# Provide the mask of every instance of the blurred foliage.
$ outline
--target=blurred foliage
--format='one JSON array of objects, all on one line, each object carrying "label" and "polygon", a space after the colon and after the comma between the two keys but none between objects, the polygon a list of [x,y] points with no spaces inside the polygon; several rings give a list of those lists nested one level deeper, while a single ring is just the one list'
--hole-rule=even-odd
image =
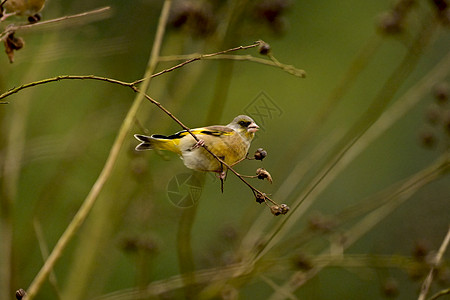
[{"label": "blurred foliage", "polygon": [[[134,133],[171,134],[181,127],[150,102],[142,103],[113,170],[85,223],[68,245],[45,284],[40,289],[36,299],[337,299],[417,298],[423,281],[433,265],[432,259],[449,229],[450,196],[449,163],[450,127],[449,77],[450,65],[449,1],[402,0],[358,1],[220,0],[173,0],[160,55],[171,57],[158,63],[157,72],[179,63],[176,55],[211,53],[263,40],[271,44],[268,53],[281,62],[307,71],[305,80],[276,68],[248,61],[227,60],[200,60],[153,79],[147,92],[189,127],[229,123],[237,114],[250,114],[261,127],[250,151],[263,147],[268,155],[263,161],[244,161],[235,167],[240,173],[253,175],[260,166],[269,171],[274,183],[254,180],[254,185],[280,203],[287,203],[292,209],[287,215],[274,217],[266,206],[256,203],[251,191],[230,172],[222,195],[219,180],[210,174],[196,174],[196,182],[201,182],[201,196],[193,207],[182,208],[171,203],[168,186],[176,176],[192,174],[173,153],[135,152]],[[135,95],[124,87],[100,81],[64,80],[28,88],[4,99],[10,104],[0,104],[0,235],[0,299],[13,299],[14,291],[27,288],[97,180]],[[1,37],[9,54],[15,54],[11,64],[6,53],[0,56],[0,93],[20,85],[60,75],[96,75],[130,82],[143,77],[155,35],[163,1],[48,1],[42,11],[42,22],[111,5],[112,15],[32,28]],[[450,286],[449,249],[437,268],[429,296]],[[27,17],[12,16],[0,23],[3,32],[8,24],[27,24]],[[232,54],[268,58],[255,48]],[[17,48],[17,37],[25,43]],[[191,191],[186,185],[180,194]]]}]

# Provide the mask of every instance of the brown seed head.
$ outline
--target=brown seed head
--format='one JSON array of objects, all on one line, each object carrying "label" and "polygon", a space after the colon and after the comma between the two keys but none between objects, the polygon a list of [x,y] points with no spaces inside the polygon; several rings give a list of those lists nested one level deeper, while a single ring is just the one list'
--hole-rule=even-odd
[{"label": "brown seed head", "polygon": [[273,205],[269,208],[271,209],[271,213],[276,216],[281,215],[279,214],[283,214],[282,213],[280,206],[276,205]]},{"label": "brown seed head", "polygon": [[254,156],[255,159],[258,160],[263,160],[267,155],[267,151],[262,148],[258,148],[255,153]]},{"label": "brown seed head", "polygon": [[261,42],[260,46],[259,46],[258,50],[261,55],[267,55],[271,50],[271,48],[269,44],[265,42]]},{"label": "brown seed head", "polygon": [[286,205],[286,204],[282,204],[278,207],[280,207],[281,214],[283,214],[283,215],[287,213],[290,209],[289,206]]},{"label": "brown seed head", "polygon": [[256,201],[256,202],[260,203],[260,204],[265,202],[266,197],[265,194],[261,193],[259,193],[255,195]]},{"label": "brown seed head", "polygon": [[420,141],[423,146],[427,148],[431,148],[435,146],[437,141],[436,138],[435,134],[430,130],[425,130],[421,132],[420,137]]},{"label": "brown seed head", "polygon": [[17,300],[21,300],[23,297],[27,295],[25,291],[26,290],[20,289],[16,291],[15,295]]},{"label": "brown seed head", "polygon": [[450,92],[450,85],[445,82],[441,82],[436,85],[433,90],[434,96],[436,99],[438,103],[444,103],[448,100]]},{"label": "brown seed head", "polygon": [[272,178],[269,172],[263,168],[258,168],[256,171],[257,178],[262,180],[267,179],[271,184],[272,182]]}]

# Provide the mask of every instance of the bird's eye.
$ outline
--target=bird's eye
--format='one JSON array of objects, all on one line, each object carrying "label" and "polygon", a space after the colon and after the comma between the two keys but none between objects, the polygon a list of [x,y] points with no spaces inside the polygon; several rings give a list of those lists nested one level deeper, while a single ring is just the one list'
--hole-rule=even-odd
[{"label": "bird's eye", "polygon": [[244,120],[240,121],[239,120],[238,124],[243,127],[248,127],[249,126],[251,122],[247,121],[242,121]]}]

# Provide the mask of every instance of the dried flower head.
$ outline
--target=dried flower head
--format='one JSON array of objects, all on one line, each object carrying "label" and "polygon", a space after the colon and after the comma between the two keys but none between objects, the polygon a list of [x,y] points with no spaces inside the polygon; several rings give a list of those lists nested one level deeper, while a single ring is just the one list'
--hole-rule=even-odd
[{"label": "dried flower head", "polygon": [[294,267],[303,271],[307,271],[313,268],[313,265],[311,261],[306,255],[302,253],[298,253],[293,257],[292,262],[294,265]]},{"label": "dried flower head", "polygon": [[258,49],[259,53],[262,55],[267,55],[271,50],[271,48],[269,44],[265,42],[261,41],[261,43]]},{"label": "dried flower head", "polygon": [[198,1],[187,0],[183,1],[177,1],[172,8],[169,19],[169,24],[174,28],[178,29],[185,28],[185,30],[193,36],[198,37],[204,37],[209,36],[215,32],[217,25],[216,17],[212,6],[208,3],[200,2]]},{"label": "dried flower head", "polygon": [[256,202],[260,203],[260,204],[265,202],[266,198],[266,195],[262,193],[257,193],[256,195],[255,193]]},{"label": "dried flower head", "polygon": [[290,207],[285,204],[280,204],[279,208],[280,207],[281,214],[283,214],[283,215],[287,213],[290,209]]},{"label": "dried flower head", "polygon": [[446,10],[447,10],[448,6],[448,3],[444,0],[434,0],[432,1],[434,5],[438,11],[442,12]]},{"label": "dried flower head", "polygon": [[402,22],[403,20],[401,15],[394,11],[390,11],[384,13],[379,16],[378,25],[379,30],[383,33],[386,34],[397,34],[402,32],[403,30],[403,26]]},{"label": "dried flower head", "polygon": [[448,100],[450,92],[450,86],[445,81],[434,86],[434,90],[433,92],[436,99],[438,103],[444,103]]},{"label": "dried flower head", "polygon": [[18,289],[15,294],[17,300],[21,300],[23,297],[27,295],[25,291],[26,290],[20,289]]},{"label": "dried flower head", "polygon": [[398,281],[393,278],[387,278],[383,283],[381,287],[381,290],[384,296],[385,295],[387,297],[397,297],[399,293]]},{"label": "dried flower head", "polygon": [[258,148],[255,152],[254,157],[254,159],[259,160],[263,160],[267,155],[267,151],[262,148]]},{"label": "dried flower head", "polygon": [[9,59],[10,63],[14,63],[14,51],[21,49],[24,45],[25,43],[23,39],[23,38],[14,36],[14,32],[11,32],[4,41],[5,51]]},{"label": "dried flower head", "polygon": [[431,148],[435,146],[436,145],[437,139],[435,135],[432,131],[427,129],[428,130],[423,130],[420,134],[420,141],[422,145],[423,146],[427,148]]},{"label": "dried flower head", "polygon": [[282,205],[274,205],[270,206],[271,212],[272,214],[276,216],[280,215],[284,215],[285,214],[289,211],[289,207],[285,204],[280,204]]},{"label": "dried flower head", "polygon": [[31,25],[32,24],[36,23],[40,21],[42,17],[40,13],[38,13],[34,15],[28,17],[28,21]]},{"label": "dried flower head", "polygon": [[256,171],[257,178],[262,180],[267,179],[271,184],[272,182],[272,178],[269,172],[263,168],[258,168]]},{"label": "dried flower head", "polygon": [[254,11],[256,19],[260,22],[267,24],[272,31],[278,34],[283,33],[286,29],[286,19],[284,16],[289,9],[292,5],[292,1],[288,0],[264,0],[260,1],[255,1]]},{"label": "dried flower head", "polygon": [[276,216],[280,215],[281,214],[282,214],[280,206],[276,205],[273,205],[269,208],[271,209],[271,213]]}]

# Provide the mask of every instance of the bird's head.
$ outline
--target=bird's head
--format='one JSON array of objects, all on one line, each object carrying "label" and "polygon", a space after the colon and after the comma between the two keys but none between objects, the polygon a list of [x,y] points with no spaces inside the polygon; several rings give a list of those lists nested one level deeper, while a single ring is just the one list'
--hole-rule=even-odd
[{"label": "bird's head", "polygon": [[255,123],[253,119],[248,116],[244,115],[239,115],[229,124],[227,125],[237,132],[243,136],[244,136],[250,140],[253,139],[255,132],[259,130],[259,126]]}]

